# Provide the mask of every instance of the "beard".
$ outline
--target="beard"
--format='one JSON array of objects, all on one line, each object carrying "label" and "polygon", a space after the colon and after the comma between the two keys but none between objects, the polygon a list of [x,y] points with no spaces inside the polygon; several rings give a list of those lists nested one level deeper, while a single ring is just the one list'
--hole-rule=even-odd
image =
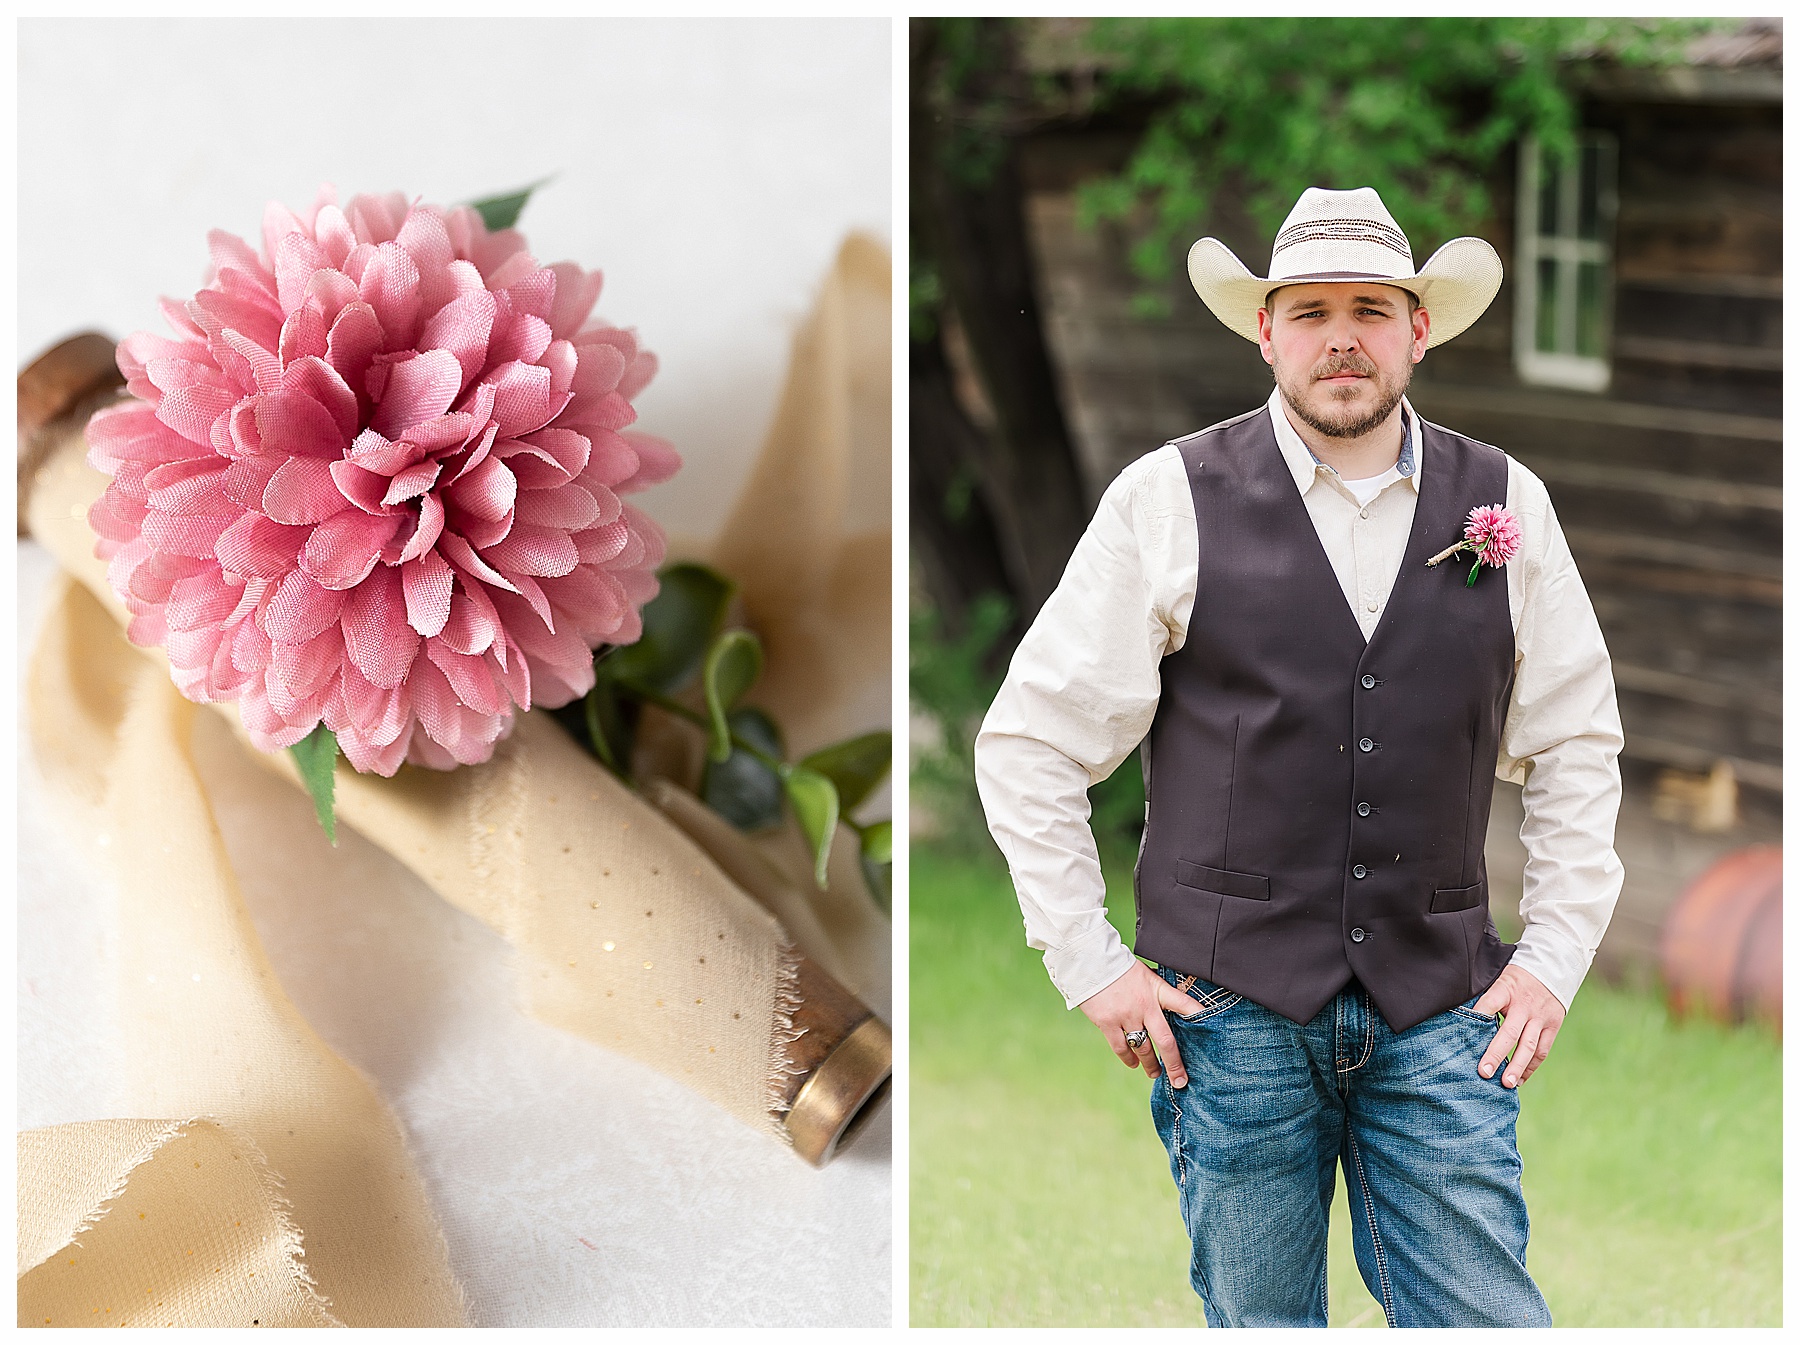
[{"label": "beard", "polygon": [[[1357,439],[1375,429],[1391,415],[1410,385],[1412,366],[1407,363],[1397,375],[1388,375],[1360,354],[1345,358],[1329,359],[1297,377],[1278,361],[1273,367],[1274,378],[1287,404],[1299,419],[1322,435],[1336,439]],[[1363,412],[1351,405],[1361,385],[1320,390],[1315,380],[1345,373],[1356,373],[1373,379],[1377,395],[1374,406]]]}]

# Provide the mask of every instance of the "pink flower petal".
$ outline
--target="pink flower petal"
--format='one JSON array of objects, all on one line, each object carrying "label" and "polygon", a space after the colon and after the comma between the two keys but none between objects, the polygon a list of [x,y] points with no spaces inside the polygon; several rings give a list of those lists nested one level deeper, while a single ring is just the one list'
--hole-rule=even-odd
[{"label": "pink flower petal", "polygon": [[285,369],[281,380],[283,388],[302,393],[326,409],[336,426],[339,438],[339,450],[354,439],[358,430],[358,404],[352,388],[329,362],[316,356],[304,356]]},{"label": "pink flower petal", "polygon": [[375,687],[396,688],[406,679],[421,638],[407,623],[400,577],[394,568],[382,566],[350,593],[344,605],[342,625],[346,649],[352,663]]},{"label": "pink flower petal", "polygon": [[434,493],[422,497],[420,503],[420,513],[414,534],[408,541],[399,558],[403,562],[418,559],[438,544],[446,523],[445,511],[438,496]]},{"label": "pink flower petal", "polygon": [[345,306],[331,325],[327,346],[326,359],[352,389],[363,388],[367,372],[375,354],[382,348],[386,338],[381,325],[372,308],[360,301]]},{"label": "pink flower petal", "polygon": [[291,313],[304,302],[307,284],[315,272],[332,267],[332,261],[307,233],[297,231],[286,235],[278,242],[274,262],[279,302],[284,313]]},{"label": "pink flower petal", "polygon": [[401,520],[397,515],[370,515],[351,508],[319,524],[313,531],[301,553],[300,568],[328,589],[344,590],[360,585],[377,565],[383,549],[399,528]]},{"label": "pink flower petal", "polygon": [[441,463],[429,460],[410,467],[395,475],[382,499],[382,505],[394,506],[422,495],[435,484],[441,470]]},{"label": "pink flower petal", "polygon": [[345,660],[343,637],[338,627],[333,626],[308,641],[293,643],[279,641],[271,642],[268,664],[271,670],[294,695],[307,696],[324,689]]},{"label": "pink flower petal", "polygon": [[166,395],[156,409],[156,416],[166,426],[197,445],[210,445],[213,423],[236,404],[237,396],[220,386],[200,384],[178,389]]},{"label": "pink flower petal", "polygon": [[263,629],[272,640],[300,643],[311,639],[337,622],[344,608],[344,594],[326,589],[302,572],[296,570],[288,574],[262,608],[260,619]]},{"label": "pink flower petal", "polygon": [[444,644],[460,653],[472,655],[482,654],[504,637],[502,623],[494,604],[481,585],[464,581],[456,586],[446,623],[439,633]]},{"label": "pink flower petal", "polygon": [[565,531],[516,524],[505,539],[483,551],[484,560],[516,580],[519,575],[547,577],[567,574],[578,562],[577,548]]},{"label": "pink flower petal", "polygon": [[261,451],[303,456],[316,459],[337,459],[343,455],[348,441],[337,420],[325,406],[297,385],[258,398],[255,403],[255,424],[260,437]]},{"label": "pink flower petal", "polygon": [[519,494],[516,507],[516,524],[555,529],[567,533],[590,527],[601,514],[601,507],[594,496],[579,486],[572,484],[549,490],[524,491]]},{"label": "pink flower petal", "polygon": [[331,465],[317,458],[294,457],[288,460],[272,477],[263,497],[263,512],[277,522],[297,525],[322,522],[350,506],[332,476]]},{"label": "pink flower petal", "polygon": [[219,562],[225,571],[236,575],[275,579],[282,577],[295,568],[301,548],[309,535],[308,529],[279,524],[258,513],[244,513],[218,539],[215,549]]},{"label": "pink flower petal", "polygon": [[414,336],[420,307],[420,272],[410,254],[397,243],[382,242],[365,268],[359,282],[359,296],[372,307],[392,346],[409,345]]},{"label": "pink flower petal", "polygon": [[457,480],[448,490],[449,501],[462,511],[477,518],[492,521],[504,518],[514,507],[517,494],[516,480],[506,464],[494,458],[489,458]]},{"label": "pink flower petal", "polygon": [[456,357],[461,368],[463,383],[473,380],[485,366],[496,310],[495,299],[485,288],[450,301],[426,322],[420,341],[421,349],[446,349]]},{"label": "pink flower petal", "polygon": [[330,463],[331,475],[336,486],[346,499],[367,514],[383,514],[387,512],[384,506],[384,497],[388,491],[389,481],[385,475],[367,469],[348,459]]},{"label": "pink flower petal", "polygon": [[573,263],[560,261],[548,268],[556,276],[556,286],[549,319],[553,334],[560,339],[576,334],[588,317],[602,289],[602,274],[597,271],[585,272]]},{"label": "pink flower petal", "polygon": [[669,479],[681,467],[681,458],[675,449],[663,439],[634,430],[623,436],[639,458],[639,470],[629,478],[613,487],[621,493],[631,493]]},{"label": "pink flower petal", "polygon": [[400,567],[408,622],[420,635],[430,637],[440,635],[448,620],[452,604],[453,572],[443,558],[434,552],[428,552]]},{"label": "pink flower petal", "polygon": [[449,410],[461,389],[462,370],[454,354],[446,350],[429,350],[390,367],[386,384],[371,422],[371,427],[389,438],[399,438],[413,425],[436,418]]}]

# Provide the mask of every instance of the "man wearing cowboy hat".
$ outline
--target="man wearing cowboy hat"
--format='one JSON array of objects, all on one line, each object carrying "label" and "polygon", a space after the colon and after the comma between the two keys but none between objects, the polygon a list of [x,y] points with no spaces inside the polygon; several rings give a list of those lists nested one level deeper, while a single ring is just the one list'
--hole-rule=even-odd
[{"label": "man wearing cowboy hat", "polygon": [[[1544,1059],[1604,931],[1623,878],[1612,844],[1622,738],[1602,635],[1541,481],[1499,450],[1422,420],[1404,397],[1413,364],[1476,321],[1500,287],[1501,264],[1487,242],[1459,237],[1415,269],[1407,240],[1375,192],[1307,189],[1275,239],[1268,277],[1257,278],[1215,238],[1194,244],[1188,273],[1202,300],[1234,332],[1259,343],[1276,385],[1265,407],[1168,444],[1131,465],[1110,485],[1062,580],[1021,644],[976,743],[976,771],[991,829],[1008,859],[1031,942],[1069,1004],[1083,1009],[1125,1064],[1144,1067],[1193,1245],[1191,1280],[1212,1325],[1326,1324],[1326,1229],[1338,1166],[1347,1184],[1358,1268],[1392,1325],[1548,1325],[1548,1308],[1525,1268],[1527,1229],[1515,1135],[1518,1087]],[[1085,793],[1142,742],[1148,807],[1136,879],[1138,961],[1109,926]],[[1495,775],[1523,784],[1525,866],[1520,943],[1502,943],[1489,916],[1484,844]]]}]

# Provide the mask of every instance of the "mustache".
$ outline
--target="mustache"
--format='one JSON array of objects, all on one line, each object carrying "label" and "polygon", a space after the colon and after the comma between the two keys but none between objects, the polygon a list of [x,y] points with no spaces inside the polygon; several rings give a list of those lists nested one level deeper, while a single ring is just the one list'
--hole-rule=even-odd
[{"label": "mustache", "polygon": [[1351,355],[1329,360],[1314,369],[1312,376],[1315,381],[1348,373],[1371,377],[1376,376],[1377,370],[1373,363],[1360,355]]}]

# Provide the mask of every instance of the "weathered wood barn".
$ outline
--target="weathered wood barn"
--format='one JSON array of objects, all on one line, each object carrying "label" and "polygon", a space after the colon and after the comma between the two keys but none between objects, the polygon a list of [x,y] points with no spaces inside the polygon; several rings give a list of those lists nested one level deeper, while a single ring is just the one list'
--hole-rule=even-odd
[{"label": "weathered wood barn", "polygon": [[[1492,179],[1495,217],[1486,228],[1509,272],[1497,302],[1469,332],[1426,357],[1411,394],[1423,415],[1506,449],[1544,478],[1592,595],[1612,653],[1626,734],[1626,779],[1643,788],[1669,768],[1726,777],[1742,788],[1744,805],[1767,818],[1779,811],[1781,784],[1781,89],[1779,21],[1750,21],[1694,45],[1684,65],[1650,70],[1596,69],[1581,77],[1580,161],[1551,166],[1528,141],[1506,157]],[[1062,125],[1034,136],[1024,147],[1030,228],[1051,347],[1092,496],[1127,462],[1170,438],[1242,412],[1268,395],[1269,375],[1255,348],[1216,323],[1182,280],[1168,290],[1171,317],[1138,317],[1122,237],[1078,225],[1075,192],[1082,181],[1121,166],[1134,140],[1126,129]],[[1253,269],[1266,265],[1270,240],[1225,218],[1217,230]]]}]

